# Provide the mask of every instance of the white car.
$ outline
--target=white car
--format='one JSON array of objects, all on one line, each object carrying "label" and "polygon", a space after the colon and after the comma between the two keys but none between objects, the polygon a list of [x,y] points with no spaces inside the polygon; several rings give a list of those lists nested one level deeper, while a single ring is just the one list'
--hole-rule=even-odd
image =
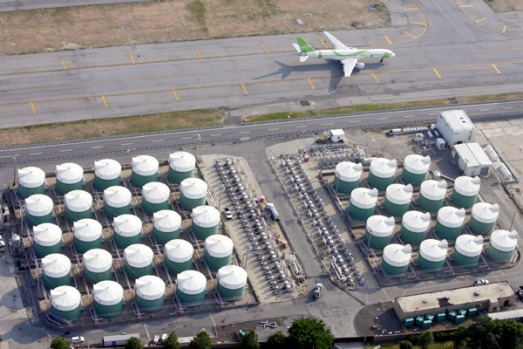
[{"label": "white car", "polygon": [[79,344],[83,344],[81,343],[85,342],[85,338],[82,336],[76,336],[71,338],[71,343],[76,345]]},{"label": "white car", "polygon": [[475,281],[474,282],[474,286],[481,285],[485,285],[489,284],[489,281],[485,279],[479,279]]}]

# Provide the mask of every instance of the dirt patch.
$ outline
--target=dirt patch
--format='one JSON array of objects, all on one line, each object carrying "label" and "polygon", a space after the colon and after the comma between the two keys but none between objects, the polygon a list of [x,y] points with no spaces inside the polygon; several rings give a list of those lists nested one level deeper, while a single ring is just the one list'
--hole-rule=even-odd
[{"label": "dirt patch", "polygon": [[523,1],[519,0],[485,0],[485,1],[494,11],[499,12],[519,11],[523,11]]}]

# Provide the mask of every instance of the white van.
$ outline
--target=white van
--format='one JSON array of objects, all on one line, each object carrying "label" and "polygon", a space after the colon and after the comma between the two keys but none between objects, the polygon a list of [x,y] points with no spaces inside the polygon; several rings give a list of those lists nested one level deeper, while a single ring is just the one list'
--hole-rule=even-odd
[{"label": "white van", "polygon": [[279,214],[275,207],[273,203],[267,203],[267,204],[266,208],[270,211],[271,217],[273,220],[278,221],[280,219]]}]

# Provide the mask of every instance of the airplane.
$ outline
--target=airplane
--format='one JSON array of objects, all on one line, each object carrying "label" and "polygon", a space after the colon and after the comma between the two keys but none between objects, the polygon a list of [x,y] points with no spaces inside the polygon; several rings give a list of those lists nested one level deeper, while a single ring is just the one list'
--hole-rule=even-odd
[{"label": "airplane", "polygon": [[394,57],[395,55],[391,50],[385,49],[360,49],[353,47],[348,47],[328,32],[323,32],[335,48],[334,49],[320,50],[316,49],[303,38],[299,37],[297,39],[297,43],[292,43],[297,52],[296,54],[300,57],[300,62],[305,62],[310,57],[315,57],[321,59],[327,59],[338,60],[343,64],[344,76],[349,77],[354,69],[364,69],[365,65],[364,63],[358,61],[358,59],[367,58],[380,58],[380,63],[382,63],[385,58]]}]

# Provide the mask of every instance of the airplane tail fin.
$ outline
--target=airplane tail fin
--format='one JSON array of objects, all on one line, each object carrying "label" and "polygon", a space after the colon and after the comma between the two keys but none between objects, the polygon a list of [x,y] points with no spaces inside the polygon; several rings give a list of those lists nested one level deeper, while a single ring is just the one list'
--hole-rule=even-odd
[{"label": "airplane tail fin", "polygon": [[310,56],[300,56],[300,62],[302,62],[302,63],[306,61],[309,57]]},{"label": "airplane tail fin", "polygon": [[303,38],[299,37],[297,39],[298,44],[296,45],[299,46],[300,52],[310,52],[315,51],[315,48],[308,42]]}]

